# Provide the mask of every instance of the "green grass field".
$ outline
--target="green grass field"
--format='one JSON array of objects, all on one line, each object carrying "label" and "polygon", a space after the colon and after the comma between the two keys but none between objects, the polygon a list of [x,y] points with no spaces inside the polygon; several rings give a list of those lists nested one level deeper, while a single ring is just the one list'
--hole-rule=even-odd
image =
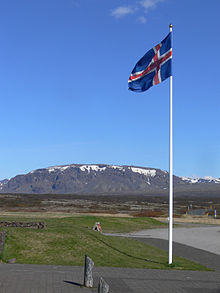
[{"label": "green grass field", "polygon": [[86,216],[73,216],[75,217],[37,219],[14,217],[1,217],[0,221],[42,221],[46,223],[47,227],[41,230],[26,228],[1,228],[1,230],[8,230],[7,238],[1,258],[3,262],[7,262],[10,258],[16,258],[17,263],[38,264],[68,265],[79,266],[83,266],[85,254],[91,257],[94,261],[96,266],[106,266],[119,267],[142,268],[169,269],[169,268],[193,270],[208,270],[203,266],[192,262],[179,257],[174,257],[174,265],[168,266],[168,253],[135,240],[126,238],[105,236],[97,232],[90,230],[96,221],[100,221],[104,232],[122,232],[137,231],[143,229],[167,226],[153,219],[144,217],[132,218],[126,218]]}]

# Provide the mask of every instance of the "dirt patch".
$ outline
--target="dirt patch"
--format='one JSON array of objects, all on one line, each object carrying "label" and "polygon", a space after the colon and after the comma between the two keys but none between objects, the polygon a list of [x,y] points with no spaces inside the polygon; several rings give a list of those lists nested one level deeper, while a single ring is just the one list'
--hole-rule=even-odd
[{"label": "dirt patch", "polygon": [[[183,223],[201,224],[212,225],[220,225],[220,219],[214,219],[206,216],[202,217],[198,217],[188,216],[183,215],[183,216],[176,218],[173,219],[174,224]],[[164,222],[168,223],[168,218],[160,217],[156,217],[156,219],[162,222]]]},{"label": "dirt patch", "polygon": [[38,218],[63,218],[76,216],[87,215],[99,216],[116,217],[133,217],[129,214],[115,213],[116,214],[100,213],[76,213],[72,213],[54,212],[11,212],[2,212],[0,215],[2,217],[11,217]]}]

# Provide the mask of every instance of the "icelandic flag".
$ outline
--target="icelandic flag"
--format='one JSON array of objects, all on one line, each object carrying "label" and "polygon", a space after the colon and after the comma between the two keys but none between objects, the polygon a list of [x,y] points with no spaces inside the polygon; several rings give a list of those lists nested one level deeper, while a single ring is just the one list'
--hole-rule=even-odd
[{"label": "icelandic flag", "polygon": [[128,83],[128,89],[137,92],[142,92],[148,90],[152,86],[157,84],[163,81],[172,75],[172,66],[171,61],[172,57],[171,36],[171,31],[163,41],[150,50],[138,61],[133,70],[129,78]]}]

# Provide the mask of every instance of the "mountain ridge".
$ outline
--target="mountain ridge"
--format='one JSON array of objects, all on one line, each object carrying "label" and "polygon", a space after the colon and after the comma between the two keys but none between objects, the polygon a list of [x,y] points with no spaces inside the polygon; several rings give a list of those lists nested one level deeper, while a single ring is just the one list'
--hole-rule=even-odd
[{"label": "mountain ridge", "polygon": [[[164,191],[168,189],[169,177],[169,172],[157,168],[123,165],[93,164],[70,164],[68,165],[53,166],[34,170],[26,174],[16,176],[8,180],[6,179],[0,181],[0,193],[25,193],[48,194],[52,193],[59,194],[127,194],[136,194],[148,192]],[[206,178],[201,178],[179,177],[174,175],[174,188],[182,190],[192,188],[210,188],[220,190],[220,179],[210,177]]]}]

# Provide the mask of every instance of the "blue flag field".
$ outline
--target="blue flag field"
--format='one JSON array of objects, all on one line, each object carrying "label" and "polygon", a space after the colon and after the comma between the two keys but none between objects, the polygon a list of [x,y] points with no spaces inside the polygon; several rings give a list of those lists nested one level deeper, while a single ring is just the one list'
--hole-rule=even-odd
[{"label": "blue flag field", "polygon": [[171,62],[172,56],[171,35],[172,33],[170,32],[163,41],[150,50],[138,61],[133,70],[129,78],[128,82],[128,86],[129,90],[137,92],[142,92],[148,90],[152,86],[160,83],[172,75],[172,66]]}]

